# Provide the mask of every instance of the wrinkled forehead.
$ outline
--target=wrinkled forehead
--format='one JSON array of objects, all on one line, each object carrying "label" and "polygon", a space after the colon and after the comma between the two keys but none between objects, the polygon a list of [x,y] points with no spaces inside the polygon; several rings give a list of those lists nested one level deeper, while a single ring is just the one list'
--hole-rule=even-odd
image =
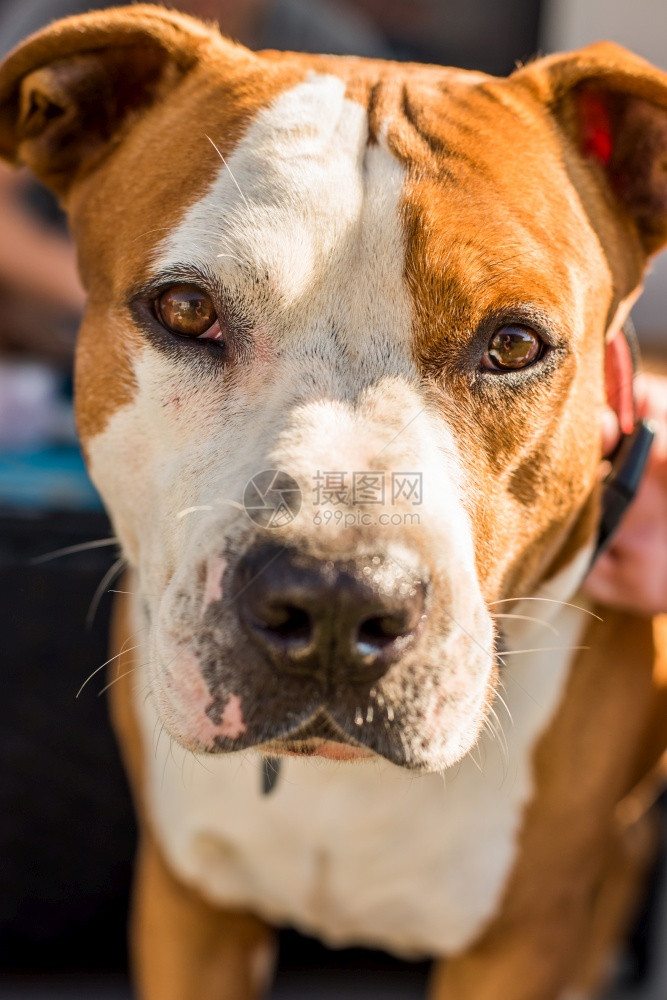
[{"label": "wrinkled forehead", "polygon": [[[82,186],[72,210],[80,256],[90,293],[88,316],[78,344],[79,429],[85,439],[104,427],[109,415],[135,397],[137,359],[148,349],[139,331],[133,328],[127,303],[151,282],[200,281],[217,288],[240,326],[252,331],[255,348],[292,346],[318,353],[323,392],[333,368],[343,362],[367,373],[367,381],[381,374],[415,377],[440,357],[443,343],[455,356],[463,339],[504,311],[525,305],[563,332],[596,335],[581,304],[591,309],[590,281],[608,280],[608,268],[564,163],[562,143],[544,110],[505,82],[459,71],[372,62],[292,56],[267,62],[259,77],[254,62],[231,78],[200,70],[129,132],[106,166]],[[104,379],[114,369],[112,391]]]},{"label": "wrinkled forehead", "polygon": [[[186,243],[196,263],[210,266],[212,241],[228,243],[239,267],[271,274],[280,293],[297,294],[314,267],[335,267],[345,253],[359,248],[359,236],[367,231],[369,244],[383,235],[372,230],[382,214],[401,214],[404,253],[428,255],[439,269],[461,249],[475,262],[474,246],[491,256],[522,245],[542,268],[545,256],[558,257],[551,236],[560,229],[560,250],[567,234],[562,219],[582,213],[562,165],[562,153],[545,114],[536,104],[527,112],[525,96],[506,82],[460,71],[359,60],[341,60],[290,56],[256,68],[257,61],[216,74],[202,69],[130,131],[106,167],[79,191],[72,208],[84,268],[92,285],[101,274],[121,291],[127,280],[140,281],[149,271],[176,263]],[[222,263],[224,247],[217,246],[215,259]]]}]

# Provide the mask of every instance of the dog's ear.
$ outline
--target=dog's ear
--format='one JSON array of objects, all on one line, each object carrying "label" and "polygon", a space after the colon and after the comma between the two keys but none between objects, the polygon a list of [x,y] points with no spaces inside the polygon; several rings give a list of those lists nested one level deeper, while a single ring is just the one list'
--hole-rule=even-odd
[{"label": "dog's ear", "polygon": [[646,254],[654,253],[667,243],[667,75],[632,53],[613,43],[603,41],[570,54],[559,54],[539,60],[518,70],[512,79],[529,85],[539,100],[547,104],[561,127],[573,138],[579,150],[617,205],[635,227]]},{"label": "dog's ear", "polygon": [[106,156],[136,115],[164,94],[197,63],[202,47],[215,43],[215,32],[194,19],[172,11],[144,4],[93,12],[58,21],[26,40],[9,55],[0,69],[0,155],[11,162],[25,164],[59,195],[64,197],[72,184]]}]

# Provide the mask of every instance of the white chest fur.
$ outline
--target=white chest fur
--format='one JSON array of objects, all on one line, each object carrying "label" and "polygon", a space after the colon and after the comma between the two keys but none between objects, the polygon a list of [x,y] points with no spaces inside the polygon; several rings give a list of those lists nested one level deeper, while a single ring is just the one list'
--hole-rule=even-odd
[{"label": "white chest fur", "polygon": [[[255,751],[196,759],[164,737],[155,742],[159,728],[150,699],[138,698],[148,772],[148,808],[164,851],[174,871],[212,900],[231,907],[248,908],[277,924],[292,924],[335,945],[357,944],[382,947],[406,955],[456,953],[473,940],[493,915],[514,859],[523,810],[532,792],[532,757],[535,744],[559,706],[575,646],[586,624],[586,616],[573,608],[532,604],[520,610],[549,619],[558,629],[558,639],[536,624],[511,638],[514,648],[553,647],[542,652],[508,658],[503,677],[505,707],[496,705],[504,733],[500,740],[485,733],[474,751],[446,774],[415,775],[380,760],[348,764],[312,759],[283,758],[279,784],[269,796],[261,794],[262,760]],[[140,676],[136,690],[145,689]]]}]

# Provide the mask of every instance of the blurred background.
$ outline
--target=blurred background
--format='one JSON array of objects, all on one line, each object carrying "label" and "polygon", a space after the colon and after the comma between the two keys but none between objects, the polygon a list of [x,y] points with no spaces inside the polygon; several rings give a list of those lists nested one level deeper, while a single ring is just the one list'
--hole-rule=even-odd
[{"label": "blurred background", "polygon": [[[112,586],[120,565],[107,520],[85,472],[75,439],[71,402],[71,357],[83,298],[63,217],[53,199],[24,172],[12,172],[0,163],[0,631],[3,653],[0,681],[0,1000],[74,1000],[94,997],[127,1000],[125,925],[134,839],[132,811],[107,719],[103,670],[76,696],[86,677],[105,661]],[[503,75],[535,53],[575,47],[603,37],[622,42],[667,70],[667,2],[661,0],[414,0],[194,0],[174,6],[219,22],[223,31],[251,46],[378,56],[457,65]],[[291,932],[285,934],[274,1000],[304,997],[396,1000],[422,997],[428,966],[403,964],[377,953],[355,951],[333,954]],[[625,954],[620,959],[613,1000],[663,1000],[667,995],[665,904],[662,867],[655,871]],[[62,0],[0,0],[0,56],[51,19],[108,4]],[[659,367],[667,363],[667,254],[657,261],[634,315],[645,354]]]}]

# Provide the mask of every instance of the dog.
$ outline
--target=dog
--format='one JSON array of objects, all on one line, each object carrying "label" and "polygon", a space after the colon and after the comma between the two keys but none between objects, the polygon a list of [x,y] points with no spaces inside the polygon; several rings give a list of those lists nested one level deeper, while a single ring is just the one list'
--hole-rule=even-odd
[{"label": "dog", "polygon": [[57,21],[14,50],[0,72],[0,153],[31,168],[60,197],[69,215],[88,298],[76,359],[77,421],[88,466],[109,511],[130,570],[115,626],[111,708],[137,805],[141,830],[132,936],[138,991],[147,1000],[251,1000],[267,988],[273,959],[273,925],[292,924],[334,945],[361,944],[434,959],[431,1000],[532,1000],[595,995],[630,912],[651,839],[632,789],[648,786],[665,744],[665,642],[645,619],[588,608],[577,592],[593,556],[600,505],[600,412],[606,397],[628,401],[628,378],[611,347],[639,291],[648,260],[667,240],[667,76],[612,43],[539,59],[503,79],[449,68],[247,50],[187,15],[137,4]]}]

